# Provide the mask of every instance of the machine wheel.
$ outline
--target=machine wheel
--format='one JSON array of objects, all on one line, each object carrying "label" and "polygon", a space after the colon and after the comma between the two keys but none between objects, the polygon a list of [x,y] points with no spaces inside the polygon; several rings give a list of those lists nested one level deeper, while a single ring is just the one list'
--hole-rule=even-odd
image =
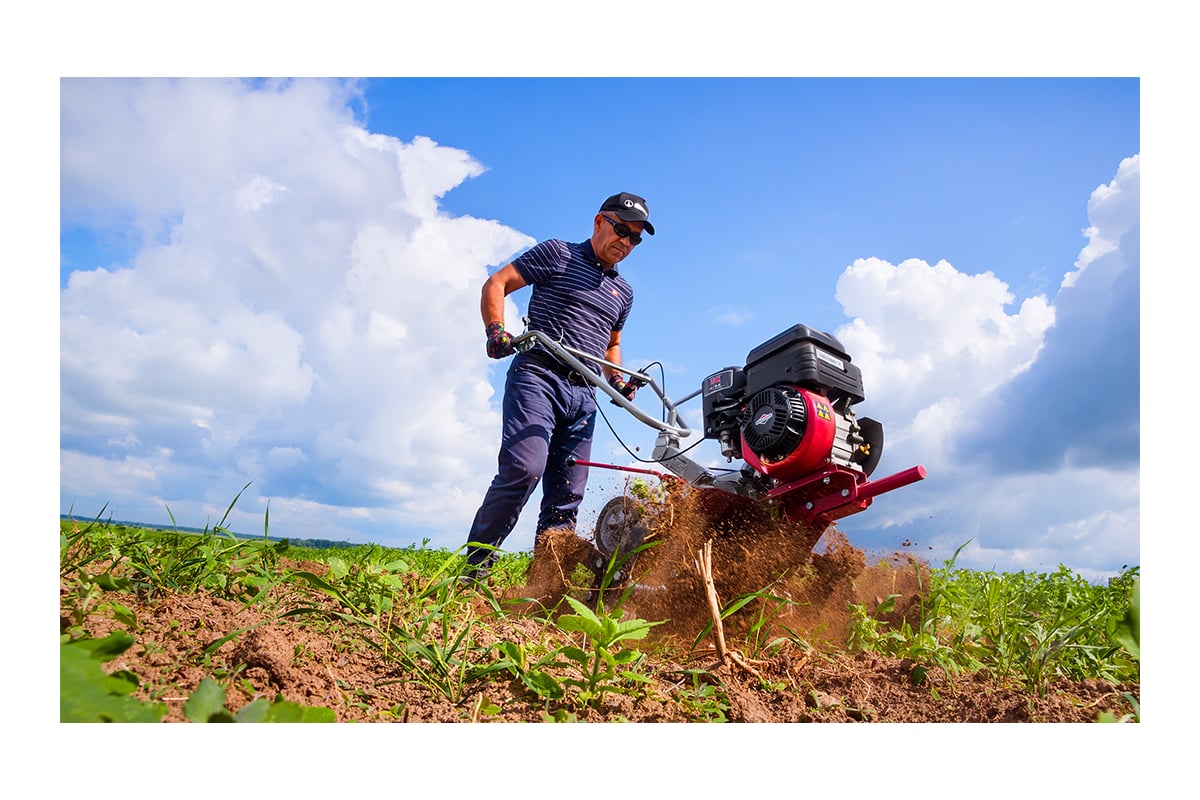
[{"label": "machine wheel", "polygon": [[594,537],[596,547],[606,559],[612,559],[614,555],[622,557],[639,546],[647,536],[647,528],[645,522],[645,507],[635,499],[627,496],[620,496],[612,499],[605,504],[597,518]]}]

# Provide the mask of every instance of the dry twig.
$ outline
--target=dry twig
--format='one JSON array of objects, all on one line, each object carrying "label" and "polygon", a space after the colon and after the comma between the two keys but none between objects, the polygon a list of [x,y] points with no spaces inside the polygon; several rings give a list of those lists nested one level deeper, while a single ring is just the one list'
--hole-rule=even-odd
[{"label": "dry twig", "polygon": [[729,649],[726,644],[721,616],[719,599],[717,595],[712,574],[712,541],[708,540],[703,547],[698,559],[694,563],[705,584],[707,601],[713,621],[718,654],[723,664],[732,663],[761,679],[761,676],[738,651]]}]

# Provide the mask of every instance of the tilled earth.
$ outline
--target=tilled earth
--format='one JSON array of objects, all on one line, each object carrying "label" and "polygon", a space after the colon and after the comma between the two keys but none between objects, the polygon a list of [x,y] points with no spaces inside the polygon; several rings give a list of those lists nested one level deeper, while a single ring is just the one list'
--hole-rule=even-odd
[{"label": "tilled earth", "polygon": [[[662,543],[639,555],[634,565],[637,587],[622,607],[630,617],[663,622],[639,647],[649,658],[637,671],[652,681],[638,699],[610,693],[601,708],[572,708],[578,721],[682,722],[716,720],[739,722],[1095,722],[1100,712],[1131,713],[1123,694],[1139,697],[1139,688],[1096,681],[1056,683],[1040,696],[982,673],[952,676],[903,660],[845,652],[850,603],[873,608],[887,595],[900,595],[894,611],[882,621],[894,625],[906,618],[915,623],[922,565],[904,553],[869,561],[836,531],[804,531],[744,517],[714,538],[710,519],[677,504],[669,520],[654,531]],[[183,703],[206,676],[234,674],[226,705],[232,712],[259,696],[330,708],[341,722],[542,722],[557,708],[505,673],[468,687],[456,703],[442,696],[364,641],[362,627],[324,618],[280,616],[300,604],[323,604],[336,611],[330,599],[289,584],[267,602],[249,606],[204,594],[114,598],[135,614],[137,644],[105,668],[131,670],[143,683],[138,697],[167,703],[166,722],[184,721]],[[572,587],[570,575],[589,547],[569,532],[557,532],[540,543],[526,584],[501,593],[513,602],[498,616],[483,595],[465,592],[461,610],[479,620],[475,639],[559,646],[571,640],[547,621],[548,610]],[[712,581],[722,604],[743,594],[763,590],[792,602],[771,617],[770,631],[752,611],[729,618],[723,628],[727,649],[740,658],[719,658],[713,633],[695,640],[712,618],[696,561],[702,538],[712,541]],[[90,636],[101,637],[121,626],[108,614],[97,612],[82,625]],[[202,650],[234,631],[243,631],[201,659]],[[290,568],[324,572],[324,564],[289,564]],[[739,516],[724,509],[723,522]],[[782,635],[782,645],[764,647]]]}]

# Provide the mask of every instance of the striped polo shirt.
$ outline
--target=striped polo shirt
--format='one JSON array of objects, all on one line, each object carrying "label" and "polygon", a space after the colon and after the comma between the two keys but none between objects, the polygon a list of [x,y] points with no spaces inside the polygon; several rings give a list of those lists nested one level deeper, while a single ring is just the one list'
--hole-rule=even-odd
[{"label": "striped polo shirt", "polygon": [[537,244],[512,262],[516,270],[533,289],[528,309],[529,329],[543,332],[562,343],[601,358],[605,356],[612,332],[623,328],[633,303],[633,287],[613,268],[606,270],[597,259],[590,242],[572,243],[552,239]]}]

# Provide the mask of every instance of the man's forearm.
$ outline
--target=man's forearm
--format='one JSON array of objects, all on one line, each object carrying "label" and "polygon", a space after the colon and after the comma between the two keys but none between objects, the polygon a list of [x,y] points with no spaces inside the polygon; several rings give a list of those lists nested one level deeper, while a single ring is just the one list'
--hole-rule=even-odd
[{"label": "man's forearm", "polygon": [[490,281],[485,283],[481,295],[481,316],[485,328],[495,322],[503,324],[505,320],[504,313],[504,292],[501,286]]},{"label": "man's forearm", "polygon": [[[614,364],[621,364],[621,348],[618,343],[617,345],[610,345],[605,354],[605,359]],[[620,375],[621,373],[615,371],[608,367],[604,367],[605,378],[610,378],[614,375]]]}]

